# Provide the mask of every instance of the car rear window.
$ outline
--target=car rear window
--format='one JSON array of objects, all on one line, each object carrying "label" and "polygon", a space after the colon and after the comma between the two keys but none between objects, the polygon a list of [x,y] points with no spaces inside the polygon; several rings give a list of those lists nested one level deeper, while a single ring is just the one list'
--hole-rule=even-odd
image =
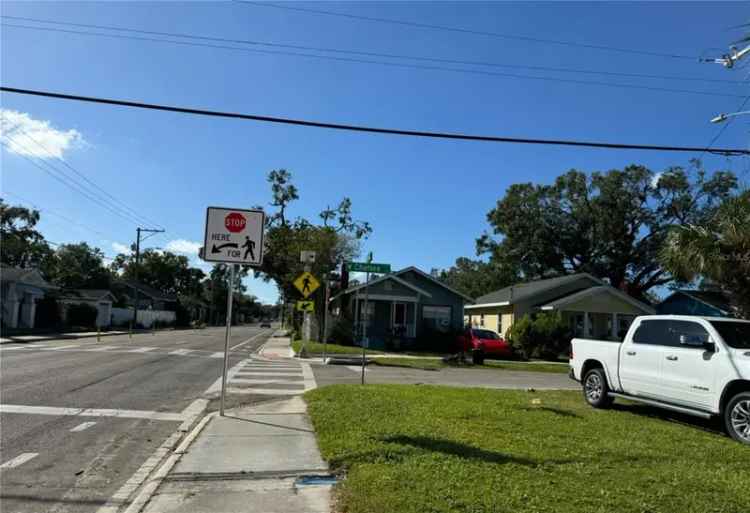
[{"label": "car rear window", "polygon": [[750,349],[750,322],[713,321],[710,321],[711,325],[717,330],[726,344],[733,348],[742,349]]},{"label": "car rear window", "polygon": [[487,330],[479,330],[475,329],[473,332],[475,337],[482,339],[487,339],[496,340],[500,339],[499,335],[493,331]]}]

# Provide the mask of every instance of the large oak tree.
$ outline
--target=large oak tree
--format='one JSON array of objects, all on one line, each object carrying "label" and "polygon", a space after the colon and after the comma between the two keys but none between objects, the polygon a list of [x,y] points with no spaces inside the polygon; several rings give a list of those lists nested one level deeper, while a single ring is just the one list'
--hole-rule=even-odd
[{"label": "large oak tree", "polygon": [[690,169],[671,167],[659,175],[641,165],[588,174],[574,169],[558,177],[552,185],[521,183],[510,186],[495,208],[489,212],[487,218],[492,230],[477,240],[478,253],[489,255],[491,261],[514,262],[527,279],[578,272],[587,272],[601,278],[637,297],[645,299],[652,288],[672,282],[674,277],[663,267],[658,255],[671,227],[698,224],[709,218],[737,187],[737,179],[731,172],[719,171],[708,175],[698,161],[694,161]]}]

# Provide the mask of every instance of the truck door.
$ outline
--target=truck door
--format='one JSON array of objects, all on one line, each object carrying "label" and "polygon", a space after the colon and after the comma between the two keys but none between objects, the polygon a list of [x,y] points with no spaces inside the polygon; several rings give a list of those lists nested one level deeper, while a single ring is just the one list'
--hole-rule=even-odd
[{"label": "truck door", "polygon": [[665,394],[670,402],[678,403],[696,408],[710,409],[716,393],[714,385],[718,355],[701,345],[701,341],[709,341],[709,332],[698,322],[678,320],[671,320],[669,324],[669,334],[662,364],[662,381]]},{"label": "truck door", "polygon": [[664,343],[668,335],[668,321],[655,319],[641,321],[630,339],[626,338],[621,349],[619,371],[620,380],[624,392],[633,395],[663,399],[663,392],[661,384],[661,370],[664,348]]}]

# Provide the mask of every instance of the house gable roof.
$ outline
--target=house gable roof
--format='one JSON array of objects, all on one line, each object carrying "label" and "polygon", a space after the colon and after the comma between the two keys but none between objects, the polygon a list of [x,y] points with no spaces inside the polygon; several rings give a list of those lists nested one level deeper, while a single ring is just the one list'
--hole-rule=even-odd
[{"label": "house gable roof", "polygon": [[40,288],[47,289],[54,289],[58,288],[45,280],[37,269],[29,268],[19,268],[4,264],[0,268],[0,281],[5,282],[15,282]]},{"label": "house gable roof", "polygon": [[112,292],[107,289],[73,289],[65,291],[63,298],[73,298],[97,301],[107,300],[112,301],[116,301],[117,299]]},{"label": "house gable roof", "polygon": [[610,294],[630,304],[647,314],[654,314],[656,309],[642,302],[615,288],[608,285],[601,285],[592,287],[572,293],[552,301],[545,302],[543,305],[539,305],[542,310],[550,310],[559,309],[565,306],[576,302],[588,297],[595,296],[601,294]]},{"label": "house gable roof", "polygon": [[394,281],[420,294],[430,297],[432,296],[430,293],[398,277],[396,274],[387,274],[369,282],[366,284],[364,283],[353,286],[338,294],[332,300],[342,295],[350,294],[364,288],[366,286],[370,286],[389,280]]},{"label": "house gable roof", "polygon": [[441,281],[417,268],[413,266],[410,266],[395,273],[396,275],[400,275],[406,273],[410,271],[414,272],[424,278],[433,282],[438,285],[455,294],[462,297],[468,301],[473,302],[473,298],[454,289],[449,286]]},{"label": "house gable roof", "polygon": [[604,285],[604,282],[587,273],[574,274],[528,282],[510,286],[487,294],[476,299],[476,306],[487,304],[495,305],[504,303],[511,304],[521,301],[532,300],[534,296],[561,286],[580,280],[588,280],[589,284],[588,288],[593,285]]},{"label": "house gable roof", "polygon": [[156,289],[144,284],[131,281],[120,281],[119,284],[129,290],[124,291],[130,295],[133,288],[137,288],[140,294],[146,295],[155,300],[170,302],[177,302],[177,296],[170,294],[164,293]]},{"label": "house gable roof", "polygon": [[733,311],[729,297],[724,293],[720,291],[696,290],[681,289],[676,291],[663,301],[666,301],[675,295],[681,294],[707,305],[718,310],[723,314],[727,315],[732,313]]}]

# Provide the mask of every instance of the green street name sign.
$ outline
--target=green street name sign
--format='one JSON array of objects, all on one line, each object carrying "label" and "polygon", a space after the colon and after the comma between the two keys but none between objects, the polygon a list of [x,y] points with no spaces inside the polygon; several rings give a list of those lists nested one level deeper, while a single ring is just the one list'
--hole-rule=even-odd
[{"label": "green street name sign", "polygon": [[347,270],[351,272],[365,272],[382,274],[386,274],[391,272],[390,264],[375,263],[357,262],[347,262]]}]

